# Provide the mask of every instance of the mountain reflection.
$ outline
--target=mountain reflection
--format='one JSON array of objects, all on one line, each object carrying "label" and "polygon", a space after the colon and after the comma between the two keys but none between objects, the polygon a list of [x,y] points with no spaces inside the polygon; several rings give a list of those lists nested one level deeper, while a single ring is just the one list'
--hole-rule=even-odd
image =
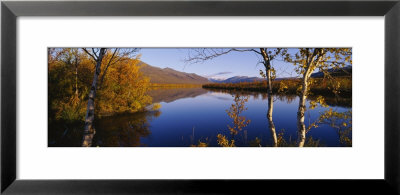
[{"label": "mountain reflection", "polygon": [[150,95],[153,99],[153,103],[164,102],[169,103],[179,99],[191,97],[192,98],[196,97],[203,94],[207,93],[208,91],[202,88],[162,88],[158,89],[153,89],[149,91],[148,90],[148,95]]}]

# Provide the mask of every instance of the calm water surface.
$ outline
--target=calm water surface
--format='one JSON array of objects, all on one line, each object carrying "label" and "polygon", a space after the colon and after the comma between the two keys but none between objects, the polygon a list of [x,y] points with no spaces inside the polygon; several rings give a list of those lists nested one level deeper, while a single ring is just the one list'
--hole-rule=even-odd
[{"label": "calm water surface", "polygon": [[[181,147],[196,144],[200,141],[206,143],[210,146],[218,146],[216,138],[218,134],[230,135],[227,125],[232,125],[232,120],[226,112],[234,102],[234,96],[237,92],[218,91],[199,88],[180,88],[178,89],[164,89],[154,90],[149,92],[155,102],[159,102],[162,106],[160,110],[156,111],[122,115],[102,118],[95,122],[96,133],[93,140],[94,146],[139,146],[162,147]],[[249,97],[248,102],[244,103],[247,110],[240,114],[251,121],[235,138],[237,146],[248,146],[251,141],[257,138],[261,140],[261,146],[273,146],[272,137],[267,118],[268,102],[266,93],[243,93],[239,95]],[[273,119],[277,134],[281,133],[286,140],[297,140],[297,111],[299,98],[295,96],[274,96]],[[314,109],[308,109],[305,114],[305,122],[306,126],[318,119],[321,113],[330,108],[338,112],[351,111],[351,98],[340,100],[332,98],[327,101],[329,107],[318,106]],[[311,136],[315,140],[319,140],[322,146],[340,146],[338,130],[326,124],[321,124],[317,128],[313,128],[307,133],[307,137]],[[56,136],[49,136],[49,146],[80,146],[80,128],[64,126],[62,131]]]}]

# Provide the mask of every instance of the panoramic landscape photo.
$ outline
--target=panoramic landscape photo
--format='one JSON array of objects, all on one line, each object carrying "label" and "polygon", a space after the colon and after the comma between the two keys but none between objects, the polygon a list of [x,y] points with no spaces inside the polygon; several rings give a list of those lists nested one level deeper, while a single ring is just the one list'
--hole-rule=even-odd
[{"label": "panoramic landscape photo", "polygon": [[54,147],[352,147],[352,48],[48,48],[48,147]]}]

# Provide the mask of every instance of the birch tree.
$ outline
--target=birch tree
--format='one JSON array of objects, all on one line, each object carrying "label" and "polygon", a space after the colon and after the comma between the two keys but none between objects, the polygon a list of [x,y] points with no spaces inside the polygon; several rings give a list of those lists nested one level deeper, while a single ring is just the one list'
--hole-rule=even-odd
[{"label": "birch tree", "polygon": [[[264,60],[263,64],[264,64],[266,74],[264,75],[267,79],[267,85],[268,103],[268,107],[267,116],[269,127],[272,137],[273,142],[273,146],[276,147],[278,146],[278,143],[276,131],[272,116],[273,112],[273,105],[272,86],[272,80],[276,77],[275,74],[275,70],[271,67],[271,62],[274,58],[280,54],[282,49],[279,48],[275,50],[273,54],[266,48],[260,48],[260,52]],[[286,53],[286,50],[283,50],[283,53]],[[261,71],[260,73],[263,77],[264,76]]]},{"label": "birch tree", "polygon": [[[329,74],[329,69],[336,69],[346,67],[344,66],[352,64],[352,48],[299,48],[293,57],[287,53],[284,57],[285,61],[293,63],[296,67],[296,72],[300,74],[302,78],[301,83],[300,97],[299,102],[297,115],[297,119],[298,137],[297,141],[299,147],[303,147],[306,141],[306,137],[307,129],[304,123],[305,118],[306,104],[306,100],[309,93],[310,78],[312,73],[316,70],[318,70],[324,73],[326,77],[331,78]],[[338,90],[336,88],[332,89],[336,94]],[[336,86],[340,86],[339,82]]]},{"label": "birch tree", "polygon": [[92,140],[95,133],[95,131],[93,127],[93,123],[95,115],[95,99],[96,91],[98,83],[98,78],[100,74],[102,62],[104,56],[107,50],[106,48],[102,48],[95,50],[97,49],[92,48],[92,52],[89,52],[87,49],[83,48],[83,49],[88,55],[92,57],[95,63],[95,69],[92,83],[89,94],[88,99],[87,109],[85,117],[85,123],[83,135],[83,139],[82,146],[88,147],[92,145]]},{"label": "birch tree", "polygon": [[269,128],[271,132],[274,146],[277,146],[277,137],[276,133],[275,126],[272,119],[273,107],[272,82],[276,78],[275,70],[272,66],[272,61],[278,56],[285,56],[287,53],[287,49],[279,48],[263,48],[255,49],[251,48],[239,49],[235,48],[227,49],[205,48],[201,48],[192,50],[194,51],[189,53],[189,57],[186,60],[186,62],[195,63],[199,63],[216,58],[217,57],[228,54],[232,52],[252,52],[257,54],[261,56],[263,60],[261,63],[263,64],[266,72],[260,71],[260,75],[267,79],[268,108],[267,117],[269,124]]},{"label": "birch tree", "polygon": [[[95,130],[93,126],[93,122],[95,117],[95,104],[96,90],[101,87],[101,85],[107,72],[109,67],[113,65],[122,60],[129,59],[129,57],[137,51],[137,49],[122,49],[116,48],[112,49],[102,48],[93,48],[89,49],[85,48],[81,48],[85,53],[91,57],[94,62],[95,66],[95,72],[94,70],[93,80],[89,91],[87,108],[85,118],[85,124],[84,128],[82,146],[88,147],[92,145],[92,140],[95,133]],[[99,78],[101,73],[102,67],[103,59],[105,59],[105,67],[99,82]]]}]

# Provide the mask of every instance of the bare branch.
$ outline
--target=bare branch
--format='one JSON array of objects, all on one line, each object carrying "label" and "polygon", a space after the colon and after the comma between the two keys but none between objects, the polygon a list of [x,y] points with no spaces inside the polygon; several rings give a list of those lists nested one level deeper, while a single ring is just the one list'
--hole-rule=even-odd
[{"label": "bare branch", "polygon": [[82,48],[83,50],[84,51],[90,56],[92,57],[94,61],[97,61],[97,58],[90,53],[90,52],[85,49],[87,48]]},{"label": "bare branch", "polygon": [[[213,59],[222,55],[224,55],[233,52],[254,52],[258,54],[262,54],[260,52],[254,49],[245,49],[229,48],[231,49],[223,48],[199,48],[197,49],[191,49],[190,51],[189,49],[189,54],[188,58],[184,60],[187,63],[193,64],[198,63],[202,63],[205,61]],[[194,51],[194,55],[191,54],[193,53],[190,53],[192,50]]]},{"label": "bare branch", "polygon": [[92,48],[93,55],[96,57],[97,60],[99,57],[99,56],[95,54],[98,52],[93,49],[95,48]]},{"label": "bare branch", "polygon": [[[123,50],[119,48],[115,48],[113,53],[106,66],[104,72],[101,77],[100,82],[98,86],[100,89],[104,81],[105,76],[109,67],[119,62],[126,60],[131,59],[132,56],[131,55],[137,52],[140,49],[135,48],[131,49],[127,49]],[[122,50],[124,52],[119,52]]]}]

